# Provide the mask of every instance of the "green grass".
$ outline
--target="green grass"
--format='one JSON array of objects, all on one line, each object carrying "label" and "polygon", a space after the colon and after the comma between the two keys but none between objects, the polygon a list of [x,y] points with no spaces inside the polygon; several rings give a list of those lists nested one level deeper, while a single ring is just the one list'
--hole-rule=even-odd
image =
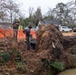
[{"label": "green grass", "polygon": [[53,62],[49,65],[52,67],[60,71],[63,71],[65,69],[64,64],[63,62]]}]

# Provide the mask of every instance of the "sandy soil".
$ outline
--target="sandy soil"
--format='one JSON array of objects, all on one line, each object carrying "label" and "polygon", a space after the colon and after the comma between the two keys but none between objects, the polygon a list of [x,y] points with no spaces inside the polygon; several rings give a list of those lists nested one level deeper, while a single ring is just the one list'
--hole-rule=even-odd
[{"label": "sandy soil", "polygon": [[76,32],[63,32],[62,34],[65,36],[76,36]]}]

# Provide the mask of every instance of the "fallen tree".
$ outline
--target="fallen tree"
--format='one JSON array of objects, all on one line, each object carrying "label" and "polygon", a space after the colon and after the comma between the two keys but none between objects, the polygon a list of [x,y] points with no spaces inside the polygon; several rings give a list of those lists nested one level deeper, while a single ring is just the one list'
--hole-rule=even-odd
[{"label": "fallen tree", "polygon": [[[60,53],[59,52],[60,59],[55,58],[59,61],[61,61],[65,64],[65,68],[74,67],[76,67],[75,65],[76,59],[76,55],[71,52],[75,52],[75,48],[71,46],[74,46],[76,43],[76,37],[75,36],[73,37],[64,37],[60,31],[59,30],[57,26],[51,25],[41,25],[39,31],[37,33],[37,39],[38,45],[38,49],[43,50],[50,50],[51,53],[53,49],[52,45],[52,41],[55,41],[55,45],[57,42],[57,45],[58,49],[59,47]],[[72,48],[71,51],[68,51],[69,48]],[[53,55],[51,54],[50,54],[51,56]]]},{"label": "fallen tree", "polygon": [[[27,51],[26,48],[25,42],[24,41],[16,42],[12,39],[7,39],[3,41],[2,42],[2,43],[0,42],[1,45],[0,46],[3,46],[3,42],[4,42],[5,46],[4,47],[6,46],[5,50],[0,52],[0,60],[3,60],[0,62],[1,68],[2,69],[0,69],[2,73],[1,74],[5,73],[6,74],[8,73],[10,75],[10,74],[17,75],[15,74],[20,75],[24,75],[22,74],[29,75],[53,75],[54,72],[53,72],[55,68],[55,72],[57,69],[57,71],[61,71],[67,68],[72,68],[76,67],[76,55],[72,52],[75,47],[71,47],[71,45],[74,46],[75,44],[75,39],[72,37],[73,38],[69,37],[71,38],[64,37],[57,27],[53,25],[42,25],[37,32],[37,50],[34,51],[34,50]],[[60,57],[59,58],[55,57],[56,54]],[[55,49],[53,45],[57,46],[55,48]],[[57,50],[55,51],[53,52],[53,50],[55,50]],[[54,44],[51,43],[54,42]],[[55,52],[56,52],[55,55],[54,52]],[[71,50],[68,49],[70,48]],[[4,59],[4,63],[3,61]],[[10,72],[11,70],[11,74]]]}]

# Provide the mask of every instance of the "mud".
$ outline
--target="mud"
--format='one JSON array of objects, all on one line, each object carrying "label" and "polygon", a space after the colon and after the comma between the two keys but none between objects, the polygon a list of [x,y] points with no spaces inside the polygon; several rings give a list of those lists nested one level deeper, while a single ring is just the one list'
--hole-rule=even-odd
[{"label": "mud", "polygon": [[67,70],[62,72],[57,75],[76,75],[76,69],[69,69]]}]

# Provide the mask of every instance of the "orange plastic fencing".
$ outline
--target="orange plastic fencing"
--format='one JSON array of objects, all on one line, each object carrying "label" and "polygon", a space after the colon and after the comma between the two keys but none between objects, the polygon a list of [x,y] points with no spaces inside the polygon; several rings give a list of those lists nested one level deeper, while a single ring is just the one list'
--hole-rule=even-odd
[{"label": "orange plastic fencing", "polygon": [[[20,31],[19,29],[18,33],[18,37],[16,38],[22,39],[26,38],[26,36],[21,29]],[[36,40],[36,31],[31,30],[31,33]]]},{"label": "orange plastic fencing", "polygon": [[[11,37],[13,37],[13,30],[7,30],[0,28],[0,38]],[[25,39],[26,37],[24,33],[23,34],[23,30],[18,30],[18,34],[17,38],[20,39]],[[36,31],[32,30],[31,29],[31,33],[36,40]]]},{"label": "orange plastic fencing", "polygon": [[7,30],[0,28],[0,38],[11,37],[13,36],[13,30]]},{"label": "orange plastic fencing", "polygon": [[4,33],[4,30],[0,28],[0,38],[4,38],[4,34],[3,36]]}]

